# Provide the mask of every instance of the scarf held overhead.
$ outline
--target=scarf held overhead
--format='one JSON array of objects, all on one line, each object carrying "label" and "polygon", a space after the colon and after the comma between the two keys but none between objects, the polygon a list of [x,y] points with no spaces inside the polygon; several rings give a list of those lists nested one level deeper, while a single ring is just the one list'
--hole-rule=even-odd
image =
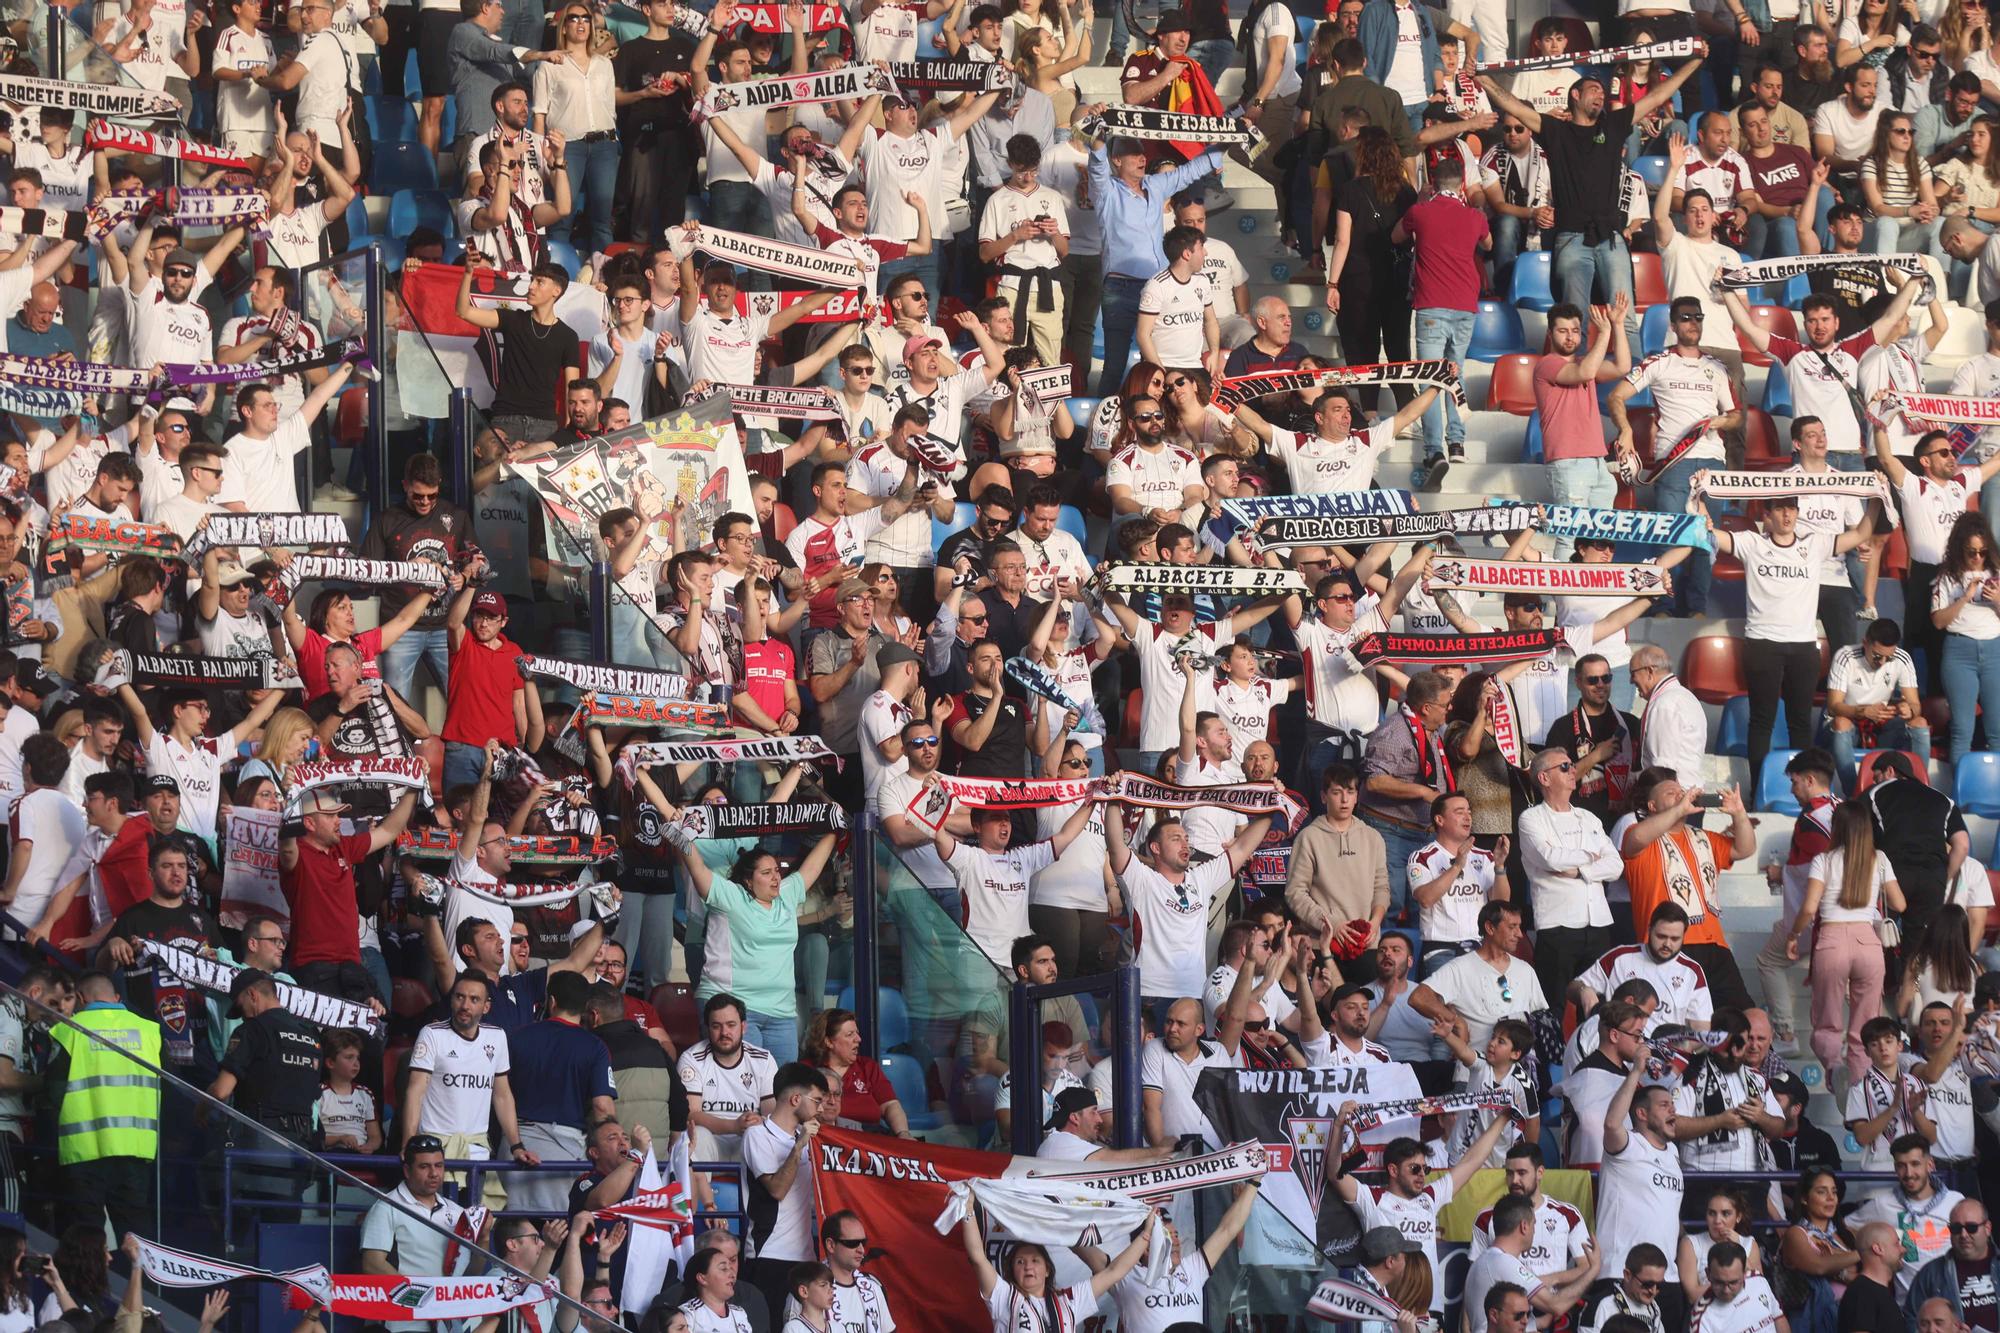
[{"label": "scarf held overhead", "polygon": [[1241,527],[1254,528],[1263,520],[1273,517],[1361,517],[1412,513],[1414,509],[1410,492],[1372,489],[1366,491],[1271,495],[1224,499],[1222,509]]},{"label": "scarf held overhead", "polygon": [[447,587],[447,572],[436,564],[426,561],[393,561],[344,556],[299,555],[281,573],[281,580],[287,588],[294,589],[303,582],[316,581],[365,587],[398,584],[422,587],[439,594]]},{"label": "scarf held overhead", "polygon": [[1923,257],[1913,253],[1881,254],[1843,254],[1823,253],[1818,255],[1768,259],[1723,269],[1715,277],[1714,286],[1722,290],[1740,290],[1788,281],[1792,278],[1823,270],[1858,266],[1897,269],[1910,274],[1918,274],[1924,271]]},{"label": "scarf held overhead", "polygon": [[327,787],[364,786],[386,786],[406,791],[428,791],[429,773],[427,761],[416,757],[394,758],[373,757],[352,759],[302,762],[292,765],[287,796],[288,808],[295,810],[307,792]]},{"label": "scarf held overhead", "polygon": [[[280,1002],[295,1017],[322,1027],[354,1029],[379,1034],[384,1024],[370,1007],[273,979]],[[246,968],[150,940],[136,941],[140,955],[152,959],[184,983],[214,994],[227,996],[234,981]]]},{"label": "scarf held overhead", "polygon": [[611,666],[533,655],[524,655],[516,659],[516,666],[524,681],[537,676],[563,681],[579,690],[650,696],[658,698],[683,698],[688,690],[685,676],[662,671]]},{"label": "scarf held overhead", "polygon": [[1081,700],[1074,698],[1048,668],[1025,657],[1016,657],[1007,660],[1004,666],[1006,676],[1029,692],[1054,704],[1059,708],[1077,713],[1084,729],[1100,736],[1106,734],[1105,722],[1095,699],[1087,695]]},{"label": "scarf held overhead", "polygon": [[219,688],[270,689],[274,679],[274,660],[269,654],[248,658],[136,653],[131,658],[131,679],[141,684]]},{"label": "scarf held overhead", "polygon": [[668,240],[677,259],[697,250],[733,264],[782,277],[837,288],[858,287],[862,278],[858,261],[850,256],[776,241],[699,224],[692,236],[683,228],[672,229]]},{"label": "scarf held overhead", "polygon": [[[584,865],[612,858],[618,854],[617,839],[601,835],[589,838],[555,835],[514,835],[508,839],[510,859],[515,865]],[[397,846],[402,854],[420,859],[443,859],[456,855],[458,835],[454,830],[434,827],[406,831],[399,836]]]},{"label": "scarf held overhead", "polygon": [[1706,514],[1678,514],[1549,504],[1536,507],[1534,526],[1544,533],[1565,538],[1669,546],[1686,546],[1712,553],[1713,543]]},{"label": "scarf held overhead", "polygon": [[838,804],[824,801],[788,801],[741,805],[715,805],[696,803],[685,807],[675,824],[690,839],[757,837],[783,833],[819,833],[843,831],[848,827],[845,811]]},{"label": "scarf held overhead", "polygon": [[1454,362],[1438,359],[1314,370],[1276,370],[1226,378],[1216,382],[1213,403],[1224,411],[1268,395],[1314,388],[1331,390],[1399,385],[1436,388],[1451,395],[1462,411],[1467,406],[1462,383]]},{"label": "scarf held overhead", "polygon": [[817,735],[738,739],[705,739],[629,744],[620,754],[620,761],[647,767],[670,764],[694,763],[783,762],[835,760],[839,757]]},{"label": "scarf held overhead", "polygon": [[1638,60],[1671,60],[1695,56],[1702,48],[1697,39],[1684,38],[1647,44],[1595,49],[1556,55],[1536,56],[1481,62],[1473,66],[1476,72],[1485,73],[1563,68],[1583,63],[1607,66]]},{"label": "scarf held overhead", "polygon": [[1099,566],[1093,580],[1099,587],[1118,592],[1142,591],[1260,595],[1276,592],[1305,592],[1305,579],[1297,570],[1227,565],[1172,565],[1147,563],[1109,562]]},{"label": "scarf held overhead", "polygon": [[329,1271],[323,1264],[278,1271],[230,1263],[166,1246],[135,1236],[139,1249],[139,1265],[147,1277],[162,1287],[182,1289],[212,1288],[239,1279],[250,1278],[281,1282],[305,1294],[317,1303],[324,1304],[331,1299],[332,1289]]},{"label": "scarf held overhead", "polygon": [[1215,145],[1255,145],[1264,137],[1254,124],[1232,116],[1195,114],[1145,107],[1119,105],[1106,107],[1102,113],[1078,123],[1080,132],[1095,140],[1107,136],[1147,141],[1160,141],[1204,147]]},{"label": "scarf held overhead", "polygon": [[1825,494],[1877,500],[1887,505],[1890,498],[1885,476],[1879,473],[1851,473],[1832,471],[1822,473],[1733,471],[1711,470],[1696,476],[1692,488],[1693,494],[1727,499],[1760,498]]},{"label": "scarf held overhead", "polygon": [[345,517],[332,513],[234,513],[223,511],[208,515],[187,545],[185,555],[190,561],[212,547],[307,548],[317,546],[346,546],[350,539]]},{"label": "scarf held overhead", "polygon": [[149,91],[136,87],[73,82],[62,80],[0,74],[0,99],[17,105],[64,109],[100,116],[140,119],[182,117],[184,109],[177,98],[162,91]]},{"label": "scarf held overhead", "polygon": [[1425,581],[1428,588],[1485,592],[1517,592],[1577,596],[1662,596],[1668,589],[1662,571],[1653,564],[1580,564],[1517,560],[1475,560],[1455,557],[1431,562]]},{"label": "scarf held overhead", "polygon": [[889,72],[897,87],[932,92],[965,92],[980,93],[1010,88],[1013,82],[1011,66],[999,61],[986,62],[967,60],[922,60],[890,63]]},{"label": "scarf held overhead", "polygon": [[697,121],[740,109],[763,109],[846,100],[862,100],[872,95],[893,93],[896,87],[887,72],[873,65],[849,65],[802,74],[783,74],[732,83],[713,84],[697,104],[694,115]]},{"label": "scarf held overhead", "polygon": [[136,153],[166,159],[186,161],[245,171],[253,170],[253,163],[215,147],[192,140],[157,134],[102,120],[93,120],[85,137],[85,146],[92,150],[110,149],[124,153]]},{"label": "scarf held overhead", "polygon": [[1295,828],[1304,812],[1279,783],[1235,783],[1195,788],[1169,784],[1131,770],[1121,770],[1094,780],[1090,794],[1093,799],[1112,800],[1139,807],[1164,810],[1184,810],[1209,805],[1256,818],[1281,814]]},{"label": "scarf held overhead", "polygon": [[1556,627],[1535,630],[1494,632],[1481,634],[1372,632],[1353,643],[1348,651],[1365,667],[1381,663],[1459,664],[1498,663],[1537,660],[1565,644],[1565,631]]},{"label": "scarf held overhead", "polygon": [[712,386],[703,394],[683,396],[683,405],[702,401],[715,394],[727,394],[731,402],[731,410],[738,415],[753,415],[800,421],[834,421],[842,419],[840,409],[831,391],[821,386],[791,388],[760,385],[721,384]]},{"label": "scarf held overhead", "polygon": [[939,1234],[949,1234],[959,1226],[974,1206],[982,1210],[989,1226],[1001,1228],[1017,1240],[1066,1249],[1090,1244],[1113,1253],[1124,1249],[1127,1239],[1145,1227],[1150,1233],[1144,1269],[1146,1283],[1157,1285],[1171,1262],[1171,1247],[1164,1223],[1151,1204],[1051,1178],[1001,1179],[957,1181],[950,1186],[951,1198],[934,1223]]},{"label": "scarf held overhead", "polygon": [[1422,541],[1445,535],[1513,534],[1535,525],[1534,507],[1526,505],[1497,505],[1480,508],[1339,518],[1320,516],[1274,516],[1260,521],[1254,536],[1259,549],[1274,549],[1306,545],[1338,545],[1382,541]]}]

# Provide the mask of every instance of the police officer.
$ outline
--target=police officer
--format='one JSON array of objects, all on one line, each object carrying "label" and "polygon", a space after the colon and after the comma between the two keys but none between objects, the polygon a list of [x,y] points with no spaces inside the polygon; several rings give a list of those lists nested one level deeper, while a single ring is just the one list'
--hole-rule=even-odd
[{"label": "police officer", "polygon": [[[218,1101],[232,1101],[237,1111],[300,1146],[311,1146],[313,1108],[320,1094],[320,1042],[318,1029],[284,1009],[270,973],[246,967],[231,981],[229,1017],[241,1019],[224,1052],[220,1072],[207,1091]],[[297,1198],[296,1181],[288,1181],[283,1169],[271,1174],[248,1167],[236,1174],[236,1189],[254,1198]],[[232,1120],[227,1139],[230,1148],[271,1151],[276,1145],[267,1138]],[[296,1221],[296,1210],[259,1209],[258,1222]]]}]

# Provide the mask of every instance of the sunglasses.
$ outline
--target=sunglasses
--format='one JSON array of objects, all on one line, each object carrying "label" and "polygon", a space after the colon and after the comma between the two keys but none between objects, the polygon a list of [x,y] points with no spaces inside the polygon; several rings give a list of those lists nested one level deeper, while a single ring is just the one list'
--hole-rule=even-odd
[{"label": "sunglasses", "polygon": [[1610,674],[1601,674],[1584,677],[1580,677],[1580,684],[1593,686],[1609,684],[1612,678]]},{"label": "sunglasses", "polygon": [[192,269],[182,266],[174,266],[164,270],[164,277],[181,278],[191,278],[195,275]]},{"label": "sunglasses", "polygon": [[1065,759],[1060,762],[1063,767],[1084,768],[1088,767],[1088,759]]},{"label": "sunglasses", "polygon": [[908,738],[904,743],[907,747],[920,748],[933,748],[940,745],[940,738],[935,736],[926,738]]},{"label": "sunglasses", "polygon": [[961,614],[960,619],[967,623],[978,624],[982,624],[987,622],[989,618],[988,614],[982,613],[977,615],[967,614]]},{"label": "sunglasses", "polygon": [[1967,1223],[1952,1222],[1948,1224],[1950,1231],[1955,1234],[1975,1234],[1988,1224],[1984,1221]]},{"label": "sunglasses", "polygon": [[1693,322],[1700,323],[1705,322],[1705,315],[1699,311],[1684,313],[1675,316],[1676,320],[1680,322]]},{"label": "sunglasses", "polygon": [[834,1238],[829,1242],[848,1248],[865,1248],[868,1242],[865,1236],[854,1238]]},{"label": "sunglasses", "polygon": [[1134,419],[1139,421],[1152,420],[1164,420],[1164,413],[1159,411],[1135,413]]},{"label": "sunglasses", "polygon": [[174,422],[165,426],[164,429],[171,433],[188,433],[189,429],[188,425],[183,422]]},{"label": "sunglasses", "polygon": [[876,369],[874,365],[858,366],[843,367],[845,373],[864,376],[874,374]]},{"label": "sunglasses", "polygon": [[1343,592],[1339,593],[1331,593],[1325,596],[1322,600],[1337,602],[1346,602],[1350,603],[1356,600],[1354,594],[1350,593]]}]

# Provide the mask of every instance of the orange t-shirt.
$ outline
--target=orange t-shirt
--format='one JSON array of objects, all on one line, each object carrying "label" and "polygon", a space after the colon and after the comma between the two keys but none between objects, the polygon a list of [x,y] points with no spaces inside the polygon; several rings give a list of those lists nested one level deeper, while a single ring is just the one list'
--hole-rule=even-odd
[{"label": "orange t-shirt", "polygon": [[[1718,873],[1729,869],[1733,862],[1733,837],[1683,827],[1662,837],[1635,858],[1626,858],[1627,881],[1630,889],[1634,924],[1642,944],[1652,915],[1660,904],[1674,899],[1667,890],[1665,845],[1670,839],[1679,844],[1682,860],[1700,877],[1691,839],[1701,835],[1709,839]],[[1728,943],[1712,902],[1715,885],[1696,882],[1701,904],[1701,920],[1689,924],[1685,944],[1712,944],[1726,947]]]}]

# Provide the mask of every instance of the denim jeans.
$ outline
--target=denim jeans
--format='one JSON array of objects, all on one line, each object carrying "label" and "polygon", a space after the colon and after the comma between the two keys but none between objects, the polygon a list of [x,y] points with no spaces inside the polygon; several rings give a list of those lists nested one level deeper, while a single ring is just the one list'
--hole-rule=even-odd
[{"label": "denim jeans", "polygon": [[926,291],[933,321],[937,321],[940,296],[938,258],[938,251],[935,247],[930,254],[887,261],[882,264],[878,273],[878,293],[885,299],[895,281],[907,273],[920,278]]},{"label": "denim jeans", "polygon": [[429,630],[413,629],[405,632],[380,654],[380,670],[388,684],[407,700],[412,692],[417,665],[420,659],[428,661],[440,687],[444,687],[448,679],[449,651],[447,630],[441,627]]},{"label": "denim jeans", "polygon": [[1877,253],[1891,253],[1908,252],[1929,254],[1944,264],[1950,263],[1950,257],[1942,248],[1941,231],[1943,220],[1941,216],[1928,222],[1917,222],[1902,218],[1878,217],[1868,223],[1868,238],[1863,245]]},{"label": "denim jeans", "polygon": [[[1456,363],[1464,360],[1474,327],[1476,313],[1448,308],[1433,307],[1416,310],[1415,322],[1415,352],[1419,359],[1445,358]],[[1466,426],[1455,402],[1449,395],[1439,393],[1425,411],[1423,419],[1424,450],[1426,458],[1438,456],[1444,451],[1444,441],[1455,446],[1463,446]]]},{"label": "denim jeans", "polygon": [[[2000,718],[2000,639],[1980,640],[1947,631],[1943,636],[1941,677],[1952,715],[1948,758],[1954,766],[1969,752],[1976,720],[1975,708],[1983,708],[1989,719]],[[1989,730],[1996,724],[1989,721]]]},{"label": "denim jeans", "polygon": [[1527,231],[1522,218],[1494,212],[1491,216],[1493,246],[1491,254],[1491,263],[1495,290],[1502,293],[1507,291],[1511,267],[1522,250]]},{"label": "denim jeans", "polygon": [[[1680,617],[1705,614],[1712,580],[1712,561],[1707,551],[1694,550],[1675,572],[1672,613]],[[1691,491],[1691,479],[1696,472],[1720,466],[1714,459],[1684,457],[1663,471],[1654,484],[1653,510],[1677,515],[1686,511]],[[1715,511],[1709,501],[1704,498],[1702,511],[1713,520]]]},{"label": "denim jeans", "polygon": [[479,780],[484,764],[484,752],[481,747],[457,741],[447,741],[445,745],[444,786],[446,790],[465,784],[476,784]]},{"label": "denim jeans", "polygon": [[1228,39],[1211,39],[1192,43],[1189,49],[1190,56],[1208,77],[1212,85],[1219,84],[1223,73],[1229,69],[1236,56],[1235,43]]},{"label": "denim jeans", "polygon": [[[712,226],[749,235],[772,238],[775,234],[769,201],[762,191],[747,181],[726,180],[708,183],[706,221]],[[771,286],[769,274],[747,269],[740,279],[745,290],[769,290]]]},{"label": "denim jeans", "polygon": [[[1593,245],[1587,244],[1581,232],[1558,232],[1555,237],[1552,264],[1552,284],[1555,301],[1573,303],[1586,311],[1592,306],[1593,279],[1601,280],[1608,300],[1623,292],[1629,299],[1633,293],[1633,273],[1629,250],[1622,234],[1615,234]],[[1636,311],[1628,319],[1628,331],[1636,333],[1638,325]]]},{"label": "denim jeans", "polygon": [[[1570,458],[1551,461],[1546,464],[1552,504],[1591,508],[1612,508],[1616,503],[1617,483],[1604,459],[1595,458]],[[1567,560],[1575,547],[1572,538],[1558,536],[1555,541],[1553,556],[1558,561]]]},{"label": "denim jeans", "polygon": [[1145,279],[1106,274],[1103,295],[1104,357],[1096,392],[1100,398],[1114,396],[1120,391],[1133,347],[1140,296]]},{"label": "denim jeans", "polygon": [[1112,23],[1106,50],[1107,57],[1115,56],[1122,59],[1127,52],[1130,42],[1130,31],[1122,3],[1109,6],[1112,12]]},{"label": "denim jeans", "polygon": [[771,1015],[748,1010],[745,1026],[745,1040],[765,1048],[780,1066],[797,1060],[799,1051],[798,1023],[796,1017]]},{"label": "denim jeans", "polygon": [[[572,142],[566,148],[566,161],[573,202],[573,212],[551,229],[552,234],[568,239],[582,257],[602,252],[612,243],[611,212],[620,158],[619,141],[615,137],[591,142]],[[575,233],[578,219],[588,213],[588,236],[580,243]]]},{"label": "denim jeans", "polygon": [[1361,821],[1381,835],[1385,844],[1390,894],[1390,901],[1384,923],[1384,930],[1404,923],[1409,905],[1408,860],[1431,840],[1428,834],[1404,828],[1363,811],[1358,814]]},{"label": "denim jeans", "polygon": [[[1823,724],[1814,743],[1829,750],[1835,760],[1842,791],[1854,792],[1858,770],[1857,753],[1858,731],[1852,727],[1837,730]],[[1873,748],[1911,751],[1927,761],[1931,755],[1932,739],[1928,723],[1921,721],[1913,724],[1894,720],[1877,725]]]}]

